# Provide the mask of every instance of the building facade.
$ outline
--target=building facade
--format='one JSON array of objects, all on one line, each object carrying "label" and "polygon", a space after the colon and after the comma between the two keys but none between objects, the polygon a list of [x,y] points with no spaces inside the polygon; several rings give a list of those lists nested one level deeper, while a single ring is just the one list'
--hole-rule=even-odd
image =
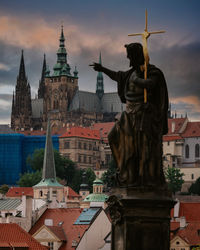
[{"label": "building facade", "polygon": [[86,168],[90,167],[91,168],[98,167],[98,166],[101,162],[101,157],[100,147],[101,143],[100,139],[100,134],[98,130],[93,130],[89,128],[75,127],[71,127],[73,128],[68,129],[66,133],[59,137],[59,149],[60,153],[75,162],[78,167],[82,168]]},{"label": "building facade", "polygon": [[179,118],[169,119],[168,121],[169,133],[163,137],[163,163],[164,167],[175,167],[180,168],[181,172],[184,173],[183,178],[185,182],[183,186],[182,191],[187,191],[191,184],[197,180],[200,176],[200,122],[190,122],[187,117],[183,118]]}]

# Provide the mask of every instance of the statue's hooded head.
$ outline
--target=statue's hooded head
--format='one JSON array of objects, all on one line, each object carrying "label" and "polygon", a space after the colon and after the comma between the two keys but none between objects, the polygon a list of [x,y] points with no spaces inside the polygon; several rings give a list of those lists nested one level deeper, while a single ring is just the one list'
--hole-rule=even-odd
[{"label": "statue's hooded head", "polygon": [[140,67],[139,66],[144,64],[144,59],[143,48],[141,44],[139,43],[133,43],[129,44],[126,44],[125,47],[127,51],[127,58],[129,58],[130,62],[130,66],[136,68]]}]

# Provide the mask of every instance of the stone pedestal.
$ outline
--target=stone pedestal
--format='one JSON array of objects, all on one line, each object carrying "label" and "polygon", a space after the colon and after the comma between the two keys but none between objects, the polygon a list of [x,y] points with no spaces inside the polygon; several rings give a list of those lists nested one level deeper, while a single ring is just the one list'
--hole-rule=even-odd
[{"label": "stone pedestal", "polygon": [[118,188],[113,191],[108,201],[108,205],[112,222],[112,250],[170,250],[170,211],[175,203],[172,199],[170,194],[161,190],[159,191],[153,191],[143,189],[133,188]]}]

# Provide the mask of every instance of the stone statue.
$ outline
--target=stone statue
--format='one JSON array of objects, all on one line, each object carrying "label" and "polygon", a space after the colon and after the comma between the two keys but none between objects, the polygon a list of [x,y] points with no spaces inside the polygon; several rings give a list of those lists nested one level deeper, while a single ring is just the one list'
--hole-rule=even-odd
[{"label": "stone statue", "polygon": [[[96,63],[92,65],[95,71],[99,71],[104,73],[109,76],[112,80],[116,81],[118,86],[118,93],[122,103],[126,103],[126,111],[122,112],[120,119],[115,124],[108,137],[110,146],[117,165],[117,170],[116,179],[119,187],[134,187],[149,186],[153,187],[158,186],[165,186],[165,180],[162,167],[162,136],[168,132],[167,118],[168,108],[168,95],[167,88],[164,76],[160,69],[150,64],[147,65],[147,72],[146,79],[144,79],[144,66],[145,62],[144,57],[143,46],[139,43],[132,43],[125,46],[127,53],[127,57],[130,61],[130,67],[132,68],[125,72],[120,71],[116,72],[104,67],[100,64]],[[144,89],[146,93],[146,97],[144,100]]]}]

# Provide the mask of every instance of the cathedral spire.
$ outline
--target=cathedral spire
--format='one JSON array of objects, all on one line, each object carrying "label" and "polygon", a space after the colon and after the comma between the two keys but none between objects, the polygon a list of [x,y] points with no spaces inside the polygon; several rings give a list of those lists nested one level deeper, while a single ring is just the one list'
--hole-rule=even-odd
[{"label": "cathedral spire", "polygon": [[28,83],[25,71],[25,67],[23,51],[22,49],[19,69],[19,73],[17,77],[17,82],[15,90],[15,97],[13,94],[13,106],[14,114],[12,111],[11,121],[11,125],[12,129],[19,130],[23,129],[24,130],[28,130],[31,128],[32,120],[32,112],[31,97],[31,93],[30,84]]},{"label": "cathedral spire", "polygon": [[14,115],[15,111],[15,99],[14,90],[13,92],[12,105],[12,115]]},{"label": "cathedral spire", "polygon": [[[98,72],[97,78],[96,89],[96,93],[100,99],[101,99],[104,94],[104,89],[103,76],[102,72]],[[99,64],[102,64],[101,53],[100,51],[99,60]]]},{"label": "cathedral spire", "polygon": [[60,48],[65,47],[65,42],[64,44],[65,40],[63,29],[63,24],[61,27],[60,43]]},{"label": "cathedral spire", "polygon": [[41,79],[44,79],[46,70],[46,56],[44,53],[43,65],[42,72]]},{"label": "cathedral spire", "polygon": [[70,75],[71,75],[70,71],[71,69],[68,63],[67,62],[67,54],[65,46],[65,40],[63,28],[63,24],[61,27],[61,33],[59,41],[60,41],[59,48],[57,52],[57,62],[54,67],[54,71],[53,76]]},{"label": "cathedral spire", "polygon": [[23,54],[23,50],[22,50],[20,63],[19,72],[18,78],[21,80],[25,80],[26,79],[25,70],[24,58]]},{"label": "cathedral spire", "polygon": [[46,56],[44,53],[43,65],[42,70],[41,79],[39,83],[38,96],[38,98],[44,98],[45,86],[45,78],[47,66],[46,63]]}]

